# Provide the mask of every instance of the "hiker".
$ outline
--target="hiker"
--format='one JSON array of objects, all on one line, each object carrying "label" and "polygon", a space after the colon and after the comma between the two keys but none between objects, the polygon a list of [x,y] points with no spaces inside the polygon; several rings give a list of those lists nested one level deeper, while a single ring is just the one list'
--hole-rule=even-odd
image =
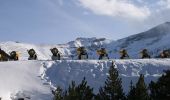
[{"label": "hiker", "polygon": [[170,58],[170,50],[164,50],[160,53],[159,57],[162,58]]},{"label": "hiker", "polygon": [[120,59],[129,59],[130,58],[127,52],[127,50],[123,49],[121,50],[119,51],[121,52],[119,52],[121,56]]},{"label": "hiker", "polygon": [[101,48],[100,50],[97,50],[97,54],[99,55],[99,60],[105,59],[109,59],[107,52],[105,48]]},{"label": "hiker", "polygon": [[60,60],[61,55],[60,54],[59,50],[57,48],[53,48],[51,49],[50,49],[52,54],[53,54],[51,58],[53,60]]},{"label": "hiker", "polygon": [[33,49],[29,49],[31,50],[27,50],[27,51],[29,55],[28,61],[29,60],[37,60],[37,56],[35,50]]},{"label": "hiker", "polygon": [[84,59],[88,59],[88,55],[86,50],[85,47],[78,47],[77,49],[78,59],[80,60]]},{"label": "hiker", "polygon": [[12,51],[10,54],[10,60],[14,60],[15,61],[19,60],[19,55],[16,51]]},{"label": "hiker", "polygon": [[11,58],[10,57],[5,51],[0,48],[0,61],[7,61]]},{"label": "hiker", "polygon": [[141,56],[142,59],[147,58],[151,58],[149,54],[147,49],[144,49],[140,52]]}]

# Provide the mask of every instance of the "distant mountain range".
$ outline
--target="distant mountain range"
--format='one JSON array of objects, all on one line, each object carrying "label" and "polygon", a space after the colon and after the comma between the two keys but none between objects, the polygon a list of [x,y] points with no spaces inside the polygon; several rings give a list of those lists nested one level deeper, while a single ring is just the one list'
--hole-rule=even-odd
[{"label": "distant mountain range", "polygon": [[62,54],[63,59],[72,59],[72,56],[75,60],[77,55],[76,52],[76,48],[82,46],[86,47],[89,55],[90,59],[97,59],[98,57],[98,55],[96,55],[96,50],[102,47],[106,48],[109,54],[110,58],[119,58],[119,50],[123,48],[127,50],[131,58],[139,58],[139,52],[143,49],[145,48],[148,49],[152,57],[153,57],[159,54],[162,50],[170,48],[170,22],[166,22],[151,29],[145,32],[144,32],[126,37],[127,38],[120,39],[116,41],[110,40],[103,38],[77,38],[76,40],[69,42],[65,44],[47,45],[38,45],[22,43],[14,42],[2,42],[0,43],[0,47],[8,53],[14,50],[20,52],[21,57],[20,58],[21,60],[25,60],[28,58],[27,49],[31,49],[32,48],[36,50],[37,54],[39,59],[44,60],[51,59],[50,55],[51,56],[52,55],[49,49],[55,47],[57,47]]}]

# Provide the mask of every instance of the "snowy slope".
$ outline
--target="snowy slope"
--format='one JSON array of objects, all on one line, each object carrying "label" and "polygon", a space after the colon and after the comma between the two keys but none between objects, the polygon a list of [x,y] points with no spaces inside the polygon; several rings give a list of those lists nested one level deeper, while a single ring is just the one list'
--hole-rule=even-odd
[{"label": "snowy slope", "polygon": [[[90,86],[94,87],[94,91],[97,92],[100,86],[101,87],[103,85],[106,78],[108,74],[108,71],[112,61],[99,61],[95,60],[81,61],[75,61],[69,60],[71,61],[63,61],[49,62],[45,64],[45,71],[44,76],[48,78],[46,80],[52,83],[55,87],[59,85],[60,86],[64,88],[67,88],[69,83],[73,80],[75,80],[78,84],[85,76]],[[116,67],[118,70],[120,75],[123,80],[123,86],[125,90],[125,92],[128,92],[129,85],[131,80],[133,80],[135,83],[141,73],[145,75],[146,82],[148,83],[152,80],[154,80],[161,76],[164,70],[170,69],[170,59],[166,59],[162,60],[156,59],[148,60],[150,59],[141,60],[143,59],[139,59],[137,60],[115,60]]]},{"label": "snowy slope", "polygon": [[13,41],[5,42],[1,42],[0,45],[1,49],[6,51],[8,53],[12,51],[17,51],[21,54],[20,55],[19,59],[22,60],[27,60],[29,55],[28,56],[27,50],[32,49],[32,48],[36,51],[39,60],[50,60],[52,55],[50,51],[51,48],[57,47],[61,53],[62,59],[72,59],[71,55],[72,57],[73,55],[73,59],[77,59],[76,48],[82,46],[84,46],[89,49],[88,50],[89,55],[91,55],[90,58],[96,58],[96,50],[102,46],[107,46],[107,44],[111,42],[110,40],[106,40],[105,38],[78,38],[74,41],[72,41],[65,44],[48,45],[37,45],[24,43],[12,42]]},{"label": "snowy slope", "polygon": [[166,22],[151,29],[145,32],[144,32],[127,37],[116,41],[117,42],[111,43],[109,47],[111,47],[110,50],[113,50],[114,57],[118,57],[118,51],[122,48],[126,48],[129,53],[132,59],[133,58],[139,58],[139,52],[143,49],[145,48],[149,50],[152,57],[158,56],[160,52],[165,49],[170,49],[170,39],[169,41],[170,35],[170,22]]},{"label": "snowy slope", "polygon": [[110,58],[119,58],[119,50],[123,48],[127,49],[128,52],[131,58],[139,58],[139,53],[142,49],[146,48],[149,50],[152,57],[158,56],[160,52],[165,49],[170,49],[170,39],[169,41],[170,35],[170,22],[169,22],[162,24],[151,29],[145,32],[144,32],[134,35],[115,41],[106,39],[104,38],[77,38],[76,40],[69,42],[65,44],[47,45],[38,45],[14,42],[2,42],[0,43],[0,47],[8,53],[14,50],[20,52],[20,60],[27,60],[28,57],[27,50],[33,48],[37,53],[39,61],[40,60],[50,60],[52,55],[50,51],[51,48],[56,47],[57,47],[62,54],[62,59],[69,59],[69,60],[73,59],[77,59],[76,48],[82,46],[86,47],[89,55],[89,59],[97,59],[98,57],[98,55],[96,55],[96,50],[102,48],[100,47],[105,47],[107,50],[109,54]]},{"label": "snowy slope", "polygon": [[10,61],[12,62],[0,62],[0,97],[2,97],[2,100],[11,100],[10,98],[12,97],[18,99],[14,96],[18,94],[19,92],[18,96],[21,95],[26,95],[23,97],[30,97],[31,95],[32,100],[42,100],[42,98],[44,98],[43,100],[50,100],[51,96],[50,85],[45,85],[45,83],[40,77],[40,69],[42,65],[41,62],[34,61],[30,61],[14,62]]},{"label": "snowy slope", "polygon": [[[106,61],[90,60],[78,61],[80,60],[63,60],[59,61],[30,61],[4,62],[0,62],[0,97],[2,97],[2,100],[10,100],[12,99],[10,98],[25,97],[29,97],[33,100],[51,100],[52,96],[51,93],[51,89],[55,88],[56,86],[60,86],[64,88],[67,88],[69,83],[73,80],[75,80],[78,84],[85,76],[88,81],[88,84],[93,87],[94,87],[94,91],[97,92],[99,87],[103,85],[108,73],[109,66],[110,66],[112,61],[110,60]],[[136,60],[115,60],[116,67],[118,70],[122,79],[125,92],[127,92],[129,85],[129,84],[132,79],[135,83],[137,81],[136,80],[139,76],[139,74],[144,74],[146,78],[145,78],[147,83],[149,83],[151,79],[152,80],[156,80],[162,74],[164,69],[165,70],[170,69],[170,59],[147,59],[143,60],[140,59]]]},{"label": "snowy slope", "polygon": [[[115,41],[104,39],[106,38],[77,38],[76,40],[69,42],[65,44],[47,45],[37,45],[24,43],[12,42],[1,42],[0,47],[8,53],[14,50],[20,52],[20,61],[14,62],[0,62],[0,95],[3,99],[1,100],[10,100],[11,96],[13,98],[25,95],[24,97],[31,97],[31,100],[51,100],[52,97],[51,92],[51,88],[54,88],[59,85],[64,88],[67,88],[69,83],[73,80],[77,82],[81,81],[83,77],[86,77],[90,85],[94,87],[94,91],[97,92],[99,87],[103,85],[106,78],[109,67],[111,63],[111,60],[103,61],[99,61],[94,59],[97,59],[96,50],[102,47],[104,47],[108,50],[110,58],[119,58],[118,51],[122,48],[127,49],[131,58],[138,58],[139,51],[144,48],[148,48],[153,57],[157,55],[161,50],[170,48],[170,23],[167,22],[151,29],[145,32],[130,36],[126,38]],[[146,81],[148,84],[151,80],[155,80],[163,73],[163,69],[164,70],[170,69],[170,59],[131,59],[127,60],[115,60],[118,69],[123,80],[123,87],[127,93],[128,85],[131,80],[136,81],[137,77],[142,73],[146,76]],[[81,46],[85,46],[87,48],[90,59],[94,60],[87,60],[82,61],[70,59],[77,59],[76,48]],[[50,61],[52,53],[51,55],[50,49],[54,47],[57,47],[62,54],[62,61]],[[34,48],[36,52],[40,61],[27,61],[28,55],[26,50]]]}]

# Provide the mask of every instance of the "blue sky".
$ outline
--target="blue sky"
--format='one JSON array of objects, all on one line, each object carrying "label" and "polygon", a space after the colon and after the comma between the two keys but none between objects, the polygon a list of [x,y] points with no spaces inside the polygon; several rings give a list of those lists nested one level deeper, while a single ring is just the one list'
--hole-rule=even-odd
[{"label": "blue sky", "polygon": [[64,43],[73,40],[78,37],[103,37],[115,40],[126,37],[130,35],[139,33],[147,30],[157,25],[165,22],[170,20],[170,0],[0,0],[0,41],[18,41],[30,43],[54,43],[52,44],[59,43]]}]

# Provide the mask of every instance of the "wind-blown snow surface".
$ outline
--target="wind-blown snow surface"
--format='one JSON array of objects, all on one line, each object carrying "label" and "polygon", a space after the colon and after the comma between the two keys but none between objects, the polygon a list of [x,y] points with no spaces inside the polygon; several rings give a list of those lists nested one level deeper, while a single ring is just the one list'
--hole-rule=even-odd
[{"label": "wind-blown snow surface", "polygon": [[[10,100],[19,97],[29,97],[33,100],[52,100],[51,88],[52,89],[56,87],[56,86],[60,86],[63,88],[67,88],[69,83],[73,80],[75,80],[78,84],[84,78],[82,77],[86,77],[88,84],[94,88],[95,93],[97,92],[99,87],[103,85],[108,73],[109,66],[110,66],[112,61],[110,60],[105,61],[91,60],[62,60],[60,61],[28,61],[6,62],[0,62],[0,97],[2,97],[2,100]],[[123,82],[124,91],[127,92],[129,87],[129,84],[132,79],[135,83],[140,74],[144,74],[145,76],[145,80],[148,84],[151,80],[155,80],[159,77],[160,77],[164,70],[170,69],[170,59],[142,59],[134,60],[130,59],[128,60],[115,60],[115,65],[118,70]]]},{"label": "wind-blown snow surface", "polygon": [[[22,95],[20,96],[25,95],[24,97],[31,96],[32,98],[32,100],[42,100],[43,97],[43,100],[50,100],[51,96],[50,86],[46,85],[44,85],[44,81],[40,79],[40,69],[42,65],[41,62],[35,61],[24,61],[14,62],[10,61],[12,62],[0,62],[0,97],[2,97],[2,100],[12,100],[10,99],[11,95],[14,99],[15,97],[15,96],[18,92],[22,92],[17,96]],[[21,93],[24,92],[24,94]]]}]

